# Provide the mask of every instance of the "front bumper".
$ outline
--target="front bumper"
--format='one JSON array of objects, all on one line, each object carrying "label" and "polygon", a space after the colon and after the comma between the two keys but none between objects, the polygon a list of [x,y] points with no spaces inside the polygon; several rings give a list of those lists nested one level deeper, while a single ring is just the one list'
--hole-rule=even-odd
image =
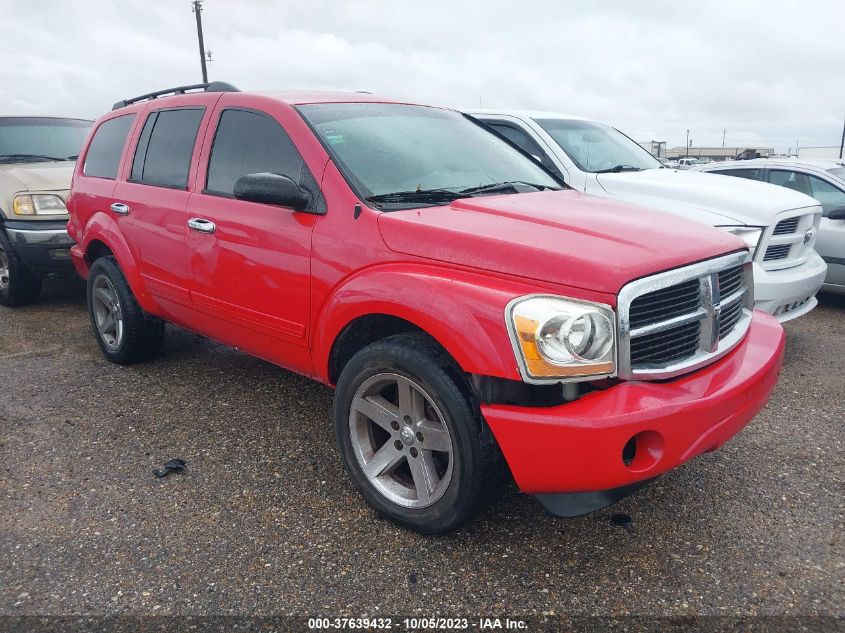
[{"label": "front bumper", "polygon": [[778,270],[766,271],[756,261],[753,266],[755,307],[775,316],[781,323],[806,314],[817,305],[816,294],[822,286],[827,270],[827,265],[816,252],[812,251],[806,262],[794,267]]},{"label": "front bumper", "polygon": [[70,257],[70,248],[74,243],[67,233],[67,220],[57,221],[6,221],[4,227],[11,246],[20,259],[30,268],[41,273],[58,273],[73,272],[73,267]]},{"label": "front bumper", "polygon": [[[762,408],[775,384],[782,364],[785,338],[782,326],[770,316],[755,310],[748,334],[735,350],[712,364],[676,379],[660,382],[624,382],[602,391],[594,391],[573,402],[548,408],[483,404],[481,410],[503,453],[518,486],[526,493],[591,493],[631,487],[675,468],[702,453],[715,450],[741,430]],[[631,440],[635,437],[635,452],[631,454]]]}]

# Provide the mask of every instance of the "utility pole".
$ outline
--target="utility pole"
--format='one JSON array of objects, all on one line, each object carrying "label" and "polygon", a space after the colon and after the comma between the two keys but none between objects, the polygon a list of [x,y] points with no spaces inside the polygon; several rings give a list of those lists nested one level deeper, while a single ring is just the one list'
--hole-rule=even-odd
[{"label": "utility pole", "polygon": [[842,139],[840,145],[839,158],[842,159],[843,157],[843,149],[845,146],[845,122],[843,122],[843,128]]},{"label": "utility pole", "polygon": [[206,56],[203,36],[201,14],[203,0],[192,0],[192,9],[195,14],[200,58],[201,62],[202,80],[203,83],[208,83],[208,79],[206,61]]},{"label": "utility pole", "polygon": [[686,132],[686,156],[688,159],[689,155],[690,142],[689,137],[689,129],[687,129]]},{"label": "utility pole", "polygon": [[725,146],[726,130],[726,126],[724,129],[723,127],[723,131],[722,148],[726,147]]}]

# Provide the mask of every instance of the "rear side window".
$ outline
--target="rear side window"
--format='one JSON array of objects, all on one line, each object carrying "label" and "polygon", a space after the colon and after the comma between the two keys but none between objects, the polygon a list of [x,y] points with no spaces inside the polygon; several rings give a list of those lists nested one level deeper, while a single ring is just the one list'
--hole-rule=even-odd
[{"label": "rear side window", "polygon": [[158,186],[182,189],[187,189],[189,169],[199,126],[205,110],[201,108],[184,108],[152,112],[147,118],[136,148],[130,179],[135,182]]},{"label": "rear side window", "polygon": [[242,176],[255,173],[273,173],[287,176],[305,188],[313,190],[313,181],[301,156],[290,138],[276,121],[263,114],[247,110],[229,109],[222,112],[216,133],[208,167],[206,193],[232,196],[235,182]]},{"label": "rear side window", "polygon": [[763,169],[728,169],[720,170],[722,169],[711,172],[714,173],[738,177],[754,180],[761,180]]},{"label": "rear side window", "polygon": [[135,118],[135,114],[128,114],[107,120],[100,125],[94,135],[87,151],[83,168],[83,175],[111,179],[116,179],[119,163],[129,130]]}]

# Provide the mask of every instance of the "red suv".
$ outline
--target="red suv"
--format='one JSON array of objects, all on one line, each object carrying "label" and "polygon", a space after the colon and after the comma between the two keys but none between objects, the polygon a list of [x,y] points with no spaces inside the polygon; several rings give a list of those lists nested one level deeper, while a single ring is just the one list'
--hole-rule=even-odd
[{"label": "red suv", "polygon": [[753,310],[750,257],[743,243],[730,234],[685,220],[571,191],[525,153],[456,111],[397,102],[356,93],[245,94],[223,83],[166,90],[119,103],[97,122],[77,164],[69,203],[73,262],[87,282],[90,319],[102,352],[113,362],[130,364],[160,349],[167,320],[334,387],[333,419],[339,450],[355,487],[379,513],[423,533],[445,532],[462,524],[481,506],[507,466],[521,490],[536,495],[551,513],[568,517],[601,508],[696,455],[718,448],[756,415],[774,387],[782,360],[784,335],[775,319]]}]

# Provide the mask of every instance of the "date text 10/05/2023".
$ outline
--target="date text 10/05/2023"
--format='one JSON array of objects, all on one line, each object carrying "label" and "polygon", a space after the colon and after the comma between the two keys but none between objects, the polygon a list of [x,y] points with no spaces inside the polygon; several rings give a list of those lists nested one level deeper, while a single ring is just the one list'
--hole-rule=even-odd
[{"label": "date text 10/05/2023", "polygon": [[447,618],[427,617],[399,618],[379,617],[377,618],[309,618],[307,624],[310,630],[346,629],[351,630],[357,629],[410,630],[464,630],[470,629],[485,630],[525,630],[529,627],[526,621],[518,619],[486,617],[476,619],[464,618]]}]

